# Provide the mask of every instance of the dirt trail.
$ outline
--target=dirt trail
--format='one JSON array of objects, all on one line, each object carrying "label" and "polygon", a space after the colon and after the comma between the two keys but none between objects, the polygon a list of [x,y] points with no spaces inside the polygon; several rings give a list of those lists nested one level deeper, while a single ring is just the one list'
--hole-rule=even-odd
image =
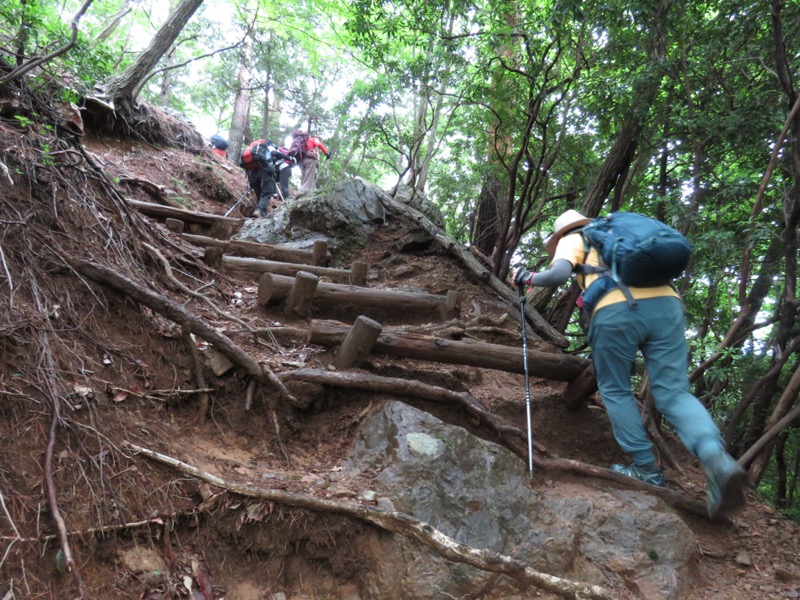
[{"label": "dirt trail", "polygon": [[[192,356],[177,326],[110,293],[94,298],[83,285],[57,271],[47,283],[48,290],[61,290],[63,309],[50,306],[59,340],[50,342],[57,353],[57,385],[71,387],[63,405],[72,426],[59,434],[54,456],[54,474],[60,508],[70,532],[85,532],[71,538],[84,584],[94,598],[165,598],[187,577],[211,583],[214,597],[259,600],[279,591],[296,594],[290,598],[344,598],[355,593],[359,566],[347,544],[361,526],[343,518],[266,503],[251,503],[246,513],[234,509],[241,502],[124,450],[127,442],[169,453],[206,472],[227,479],[261,480],[270,487],[312,494],[324,488],[340,498],[355,498],[363,482],[345,480],[336,470],[369,401],[365,396],[344,391],[322,395],[315,386],[300,384],[291,391],[305,403],[303,410],[280,405],[269,390],[256,390],[247,411],[248,379],[236,372],[207,376],[206,386],[212,390],[208,421],[200,422]],[[696,589],[690,599],[800,598],[800,529],[752,496],[748,506],[725,523],[713,524],[700,517],[684,516],[698,539],[697,570],[708,584]],[[0,488],[8,511],[2,531],[6,545],[14,538],[11,522],[27,540],[52,527],[37,515],[43,512],[41,456],[50,424],[22,367],[32,355],[29,347],[14,342],[15,331],[5,330],[0,376],[12,398],[1,406]],[[210,154],[198,157],[173,149],[160,149],[132,142],[88,139],[85,146],[118,182],[126,197],[150,202],[160,197],[198,211],[222,215],[247,188],[242,171]],[[509,307],[444,254],[386,255],[398,231],[391,224],[380,228],[359,257],[378,271],[380,286],[414,288],[442,294],[454,279],[463,287],[462,319],[480,316],[508,332],[485,340],[506,343],[518,336],[518,322],[507,314]],[[603,466],[623,459],[602,409],[594,404],[570,413],[559,403],[563,383],[533,380],[534,438],[557,455]],[[444,387],[464,387],[490,410],[524,429],[524,377],[509,373],[375,355],[370,358],[370,373],[415,379]],[[28,598],[74,598],[70,574],[61,574],[56,540],[40,544],[17,541],[20,554],[12,553],[1,571]],[[227,311],[254,328],[279,327],[305,329],[308,322],[256,304],[257,275],[213,273],[192,283]],[[277,374],[300,367],[327,368],[334,351],[290,339],[236,335],[236,343]],[[686,464],[685,475],[669,472],[670,486],[702,499],[705,488],[699,468],[678,442],[666,434],[670,448]],[[152,581],[131,572],[132,557],[120,560],[120,549],[139,546],[165,561],[150,569]],[[222,329],[231,325],[202,303],[169,293],[190,310]],[[381,318],[382,325],[438,326],[419,315],[396,311]],[[20,206],[42,201],[0,182],[0,194]],[[547,493],[559,494],[559,482],[575,475],[547,472]],[[21,309],[19,327],[35,327],[38,315]],[[272,588],[253,586],[266,573],[274,574]],[[63,211],[80,196],[68,187]],[[244,520],[270,524],[261,530],[242,527]],[[24,251],[4,242],[6,255],[23,255]],[[104,537],[85,533],[99,526],[108,528]],[[200,261],[202,252],[175,241]],[[24,560],[28,580],[20,579],[19,561]],[[81,232],[66,230],[63,235],[80,241]],[[548,344],[528,340],[532,346],[553,350]],[[153,219],[143,218],[148,227],[162,227]],[[72,315],[84,315],[87,322],[71,322]]]}]

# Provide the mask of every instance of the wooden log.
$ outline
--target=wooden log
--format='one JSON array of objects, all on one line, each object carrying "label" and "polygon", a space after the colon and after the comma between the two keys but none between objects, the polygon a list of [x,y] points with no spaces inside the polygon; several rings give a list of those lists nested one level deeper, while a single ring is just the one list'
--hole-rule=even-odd
[{"label": "wooden log", "polygon": [[327,277],[336,282],[343,283],[352,283],[359,286],[358,282],[353,282],[351,270],[339,269],[309,265],[305,265],[241,257],[225,256],[222,263],[228,267],[239,268],[289,277],[293,277],[301,270],[311,273],[319,277]]},{"label": "wooden log", "polygon": [[[387,211],[402,214],[411,219],[425,229],[445,249],[455,256],[473,273],[480,279],[485,282],[503,299],[513,306],[519,307],[519,298],[517,292],[506,283],[499,279],[462,244],[447,235],[424,215],[413,207],[402,203],[386,194],[382,194],[380,199]],[[560,347],[568,347],[568,342],[565,336],[550,325],[535,309],[530,303],[525,303],[525,316],[531,324],[536,334]]]},{"label": "wooden log", "polygon": [[368,269],[368,265],[366,262],[356,261],[351,266],[351,282],[353,285],[366,286],[366,281]]},{"label": "wooden log", "polygon": [[346,369],[356,366],[369,356],[379,335],[382,331],[382,326],[375,321],[362,315],[357,318],[338,351],[333,363],[337,369]]},{"label": "wooden log", "polygon": [[132,199],[126,199],[127,203],[142,213],[151,216],[163,218],[175,218],[190,223],[197,223],[210,226],[219,223],[229,223],[234,226],[238,226],[242,220],[222,216],[166,206],[158,204],[139,201]]},{"label": "wooden log", "polygon": [[211,248],[205,248],[204,251],[203,261],[210,267],[218,270],[222,263],[222,258],[223,254],[221,249],[217,248],[209,247]]},{"label": "wooden log", "polygon": [[597,390],[597,384],[591,363],[581,372],[581,374],[570,382],[567,386],[564,392],[564,404],[567,409],[572,410],[576,410],[584,405],[584,404]]},{"label": "wooden log", "polygon": [[233,236],[241,225],[241,223],[237,221],[232,222],[228,221],[217,221],[208,228],[207,235],[214,238],[224,239],[228,239]]},{"label": "wooden log", "polygon": [[[319,282],[314,299],[317,302],[331,304],[351,304],[393,310],[434,310],[439,311],[446,305],[448,300],[446,296],[421,293],[384,290],[324,282]],[[292,277],[266,272],[259,282],[258,300],[262,304],[281,301],[288,297],[294,281]]]},{"label": "wooden log", "polygon": [[460,311],[460,305],[462,293],[456,290],[448,290],[444,304],[440,308],[440,313],[443,319]]},{"label": "wooden log", "polygon": [[316,260],[326,261],[327,244],[320,258],[309,250],[282,248],[278,246],[249,241],[218,239],[201,235],[183,234],[181,238],[197,246],[206,247],[210,246],[220,248],[227,254],[274,260],[284,262],[303,264],[318,264]]},{"label": "wooden log", "polygon": [[165,220],[165,225],[168,230],[178,233],[183,233],[185,225],[183,221],[178,219],[172,218],[170,217]]},{"label": "wooden log", "polygon": [[296,276],[288,297],[286,307],[286,311],[300,316],[306,316],[311,307],[317,286],[318,286],[319,278],[311,273],[300,271]]},{"label": "wooden log", "polygon": [[326,266],[329,264],[330,256],[328,252],[328,245],[323,239],[314,241],[312,253],[313,258],[311,264],[319,266]]},{"label": "wooden log", "polygon": [[[376,341],[372,351],[390,355],[453,364],[461,364],[523,374],[524,370],[522,348],[464,340],[447,340],[433,337],[407,333],[383,331]],[[546,353],[528,349],[529,373],[534,376],[557,381],[573,381],[591,364],[587,359],[566,354]],[[314,320],[310,323],[309,342],[322,345],[336,345],[342,342],[349,330],[347,326],[334,321]]]}]

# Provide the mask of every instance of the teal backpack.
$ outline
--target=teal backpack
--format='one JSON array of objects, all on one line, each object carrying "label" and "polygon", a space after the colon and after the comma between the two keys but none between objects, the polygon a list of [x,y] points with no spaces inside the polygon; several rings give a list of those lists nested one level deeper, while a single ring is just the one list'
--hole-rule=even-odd
[{"label": "teal backpack", "polygon": [[681,275],[688,265],[693,249],[692,245],[680,232],[658,220],[637,213],[623,212],[614,212],[604,217],[600,217],[583,227],[581,232],[587,254],[594,247],[600,255],[603,265],[595,267],[580,264],[577,271],[583,274],[595,273],[600,276],[582,293],[583,309],[591,314],[597,302],[609,291],[616,288],[621,290],[630,306],[635,306],[636,302],[627,286],[642,287],[653,287],[668,284]]}]

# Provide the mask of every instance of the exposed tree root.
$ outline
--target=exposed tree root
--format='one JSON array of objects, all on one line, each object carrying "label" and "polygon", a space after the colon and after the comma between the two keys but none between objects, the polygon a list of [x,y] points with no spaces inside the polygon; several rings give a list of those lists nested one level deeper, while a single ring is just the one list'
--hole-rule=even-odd
[{"label": "exposed tree root", "polygon": [[166,191],[164,187],[147,180],[139,178],[125,177],[120,177],[120,184],[134,185],[138,186],[157,202],[174,207],[179,207],[178,202],[170,201],[166,196]]},{"label": "exposed tree root", "polygon": [[[204,374],[204,368],[197,345],[191,334],[191,326],[185,323],[182,327],[182,336],[193,360],[193,368],[196,384],[199,389],[205,389],[207,386]],[[208,411],[209,403],[209,397],[208,393],[201,393],[199,397],[198,418],[198,424],[204,425]]]},{"label": "exposed tree root", "polygon": [[155,291],[146,288],[111,268],[80,258],[66,256],[65,258],[72,268],[84,276],[118,291],[179,325],[190,327],[192,332],[212,344],[237,366],[241,368],[250,376],[262,383],[270,383],[276,386],[279,392],[286,400],[295,405],[300,404],[283,385],[277,385],[276,378],[273,372],[256,362],[252,357],[229,338],[173,300]]},{"label": "exposed tree root", "polygon": [[[471,414],[477,417],[500,436],[504,445],[513,452],[527,460],[527,434],[499,419],[484,408],[468,394],[456,392],[414,381],[361,374],[334,373],[312,369],[300,369],[277,376],[269,369],[255,361],[229,338],[169,298],[145,288],[110,268],[89,261],[68,257],[73,268],[83,275],[118,290],[176,323],[189,323],[193,332],[212,343],[232,361],[260,383],[269,382],[277,388],[280,394],[294,406],[302,405],[280,381],[299,379],[321,384],[399,395],[403,394],[439,402],[454,402],[461,405]],[[672,505],[698,515],[706,515],[704,503],[672,490],[652,486],[604,468],[573,460],[554,457],[549,458],[547,449],[537,444],[533,464],[538,468],[563,470],[614,481],[622,485],[657,495]]]},{"label": "exposed tree root", "polygon": [[[143,521],[121,523],[117,525],[107,525],[99,527],[90,528],[83,530],[66,532],[67,538],[76,538],[83,539],[92,536],[102,536],[111,533],[132,530],[155,525],[161,527],[165,527],[165,523],[163,519],[158,517],[142,520]],[[38,543],[45,542],[57,539],[59,535],[43,535],[45,536],[27,537],[22,537],[0,536],[0,540],[6,540],[10,539],[28,543]]]},{"label": "exposed tree root", "polygon": [[52,411],[52,416],[45,456],[44,471],[48,506],[56,526],[61,551],[64,557],[64,564],[66,571],[71,573],[80,599],[86,598],[83,581],[73,557],[64,521],[59,508],[53,475],[53,457],[58,426],[61,420],[60,409],[60,401],[54,381],[54,368],[46,331],[39,331],[38,336],[42,363],[41,367],[44,374],[46,388],[42,390],[46,395]]},{"label": "exposed tree root", "polygon": [[155,254],[164,267],[165,273],[170,281],[178,288],[189,296],[201,300],[207,305],[219,316],[234,322],[248,330],[252,334],[254,331],[248,324],[233,315],[222,310],[206,296],[189,288],[177,279],[172,272],[172,268],[167,260],[157,248],[147,243],[143,243],[144,247]]},{"label": "exposed tree root", "polygon": [[[500,438],[515,437],[524,442],[528,436],[518,428],[505,422],[486,409],[467,392],[456,392],[440,387],[413,380],[386,377],[361,373],[331,372],[318,369],[298,369],[281,374],[280,378],[284,381],[301,380],[306,382],[371,392],[389,394],[396,396],[410,396],[430,401],[460,405],[468,413],[497,434]],[[535,450],[548,455],[546,448],[534,442]]]},{"label": "exposed tree root", "polygon": [[345,504],[308,495],[279,490],[259,488],[228,481],[200,470],[182,461],[133,444],[127,443],[131,450],[210,484],[242,496],[267,500],[303,509],[333,513],[361,520],[388,531],[406,536],[432,549],[448,560],[471,565],[484,571],[504,574],[520,582],[552,592],[564,598],[610,600],[614,597],[609,590],[602,587],[569,580],[539,572],[510,557],[483,549],[476,549],[457,542],[425,522],[403,513],[387,512],[371,507],[358,504]]},{"label": "exposed tree root", "polygon": [[[425,400],[458,404],[490,429],[499,435],[501,443],[508,449],[527,461],[528,455],[527,434],[520,429],[509,424],[485,409],[469,393],[452,391],[419,382],[360,373],[331,372],[315,369],[300,369],[280,375],[284,381],[299,380],[318,384],[400,396],[410,396]],[[535,467],[547,470],[559,470],[614,481],[624,486],[659,496],[671,505],[697,515],[706,516],[706,510],[704,503],[669,489],[652,486],[632,478],[614,472],[609,469],[574,460],[557,457],[539,444],[535,444],[535,450],[533,460]]]},{"label": "exposed tree root", "polygon": [[255,380],[251,379],[248,383],[246,390],[244,410],[247,412],[251,409],[252,405],[253,398],[257,385]]}]

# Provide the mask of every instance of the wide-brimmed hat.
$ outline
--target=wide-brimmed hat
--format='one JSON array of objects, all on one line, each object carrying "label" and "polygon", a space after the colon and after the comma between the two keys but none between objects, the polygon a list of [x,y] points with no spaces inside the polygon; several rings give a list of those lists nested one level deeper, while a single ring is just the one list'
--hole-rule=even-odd
[{"label": "wide-brimmed hat", "polygon": [[585,225],[594,219],[588,218],[577,211],[570,209],[558,216],[554,225],[554,231],[549,237],[545,239],[545,247],[548,253],[552,256],[555,252],[558,242],[563,236],[572,231]]}]

